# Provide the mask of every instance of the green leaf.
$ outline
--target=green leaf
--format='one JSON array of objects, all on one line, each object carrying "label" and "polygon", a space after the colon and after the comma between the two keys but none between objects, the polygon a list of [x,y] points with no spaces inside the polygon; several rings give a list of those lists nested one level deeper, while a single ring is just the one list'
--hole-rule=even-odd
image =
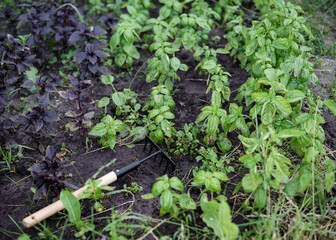
[{"label": "green leaf", "polygon": [[212,177],[208,180],[210,181],[208,183],[210,184],[206,184],[207,189],[212,191],[218,193],[221,191],[221,186],[220,181],[216,178]]},{"label": "green leaf", "polygon": [[104,107],[108,105],[110,103],[110,99],[108,97],[104,97],[101,99],[100,100],[97,105],[98,108]]},{"label": "green leaf", "polygon": [[260,154],[250,155],[252,154],[246,154],[239,158],[239,161],[243,162],[244,166],[251,169],[252,168],[254,168],[259,161],[260,163],[261,158]]},{"label": "green leaf", "polygon": [[218,130],[219,121],[219,117],[215,115],[214,116],[213,114],[208,117],[207,128],[207,133],[210,135],[214,135]]},{"label": "green leaf", "polygon": [[173,113],[169,112],[164,112],[163,116],[165,117],[163,118],[170,119],[174,119],[175,117],[175,115]]},{"label": "green leaf", "polygon": [[124,51],[130,56],[135,59],[139,59],[140,57],[140,55],[136,48],[132,45],[124,45],[123,48]]},{"label": "green leaf", "polygon": [[145,194],[141,196],[143,198],[141,199],[146,199],[146,200],[155,198],[157,196],[155,196],[151,193],[147,193],[149,194]]},{"label": "green leaf", "polygon": [[216,62],[213,60],[209,60],[205,62],[202,66],[202,68],[208,70],[208,71],[216,67]]},{"label": "green leaf", "polygon": [[257,39],[252,39],[254,40],[248,40],[245,42],[246,50],[246,55],[248,56],[252,55],[255,51],[258,45]]},{"label": "green leaf", "polygon": [[111,96],[114,103],[118,106],[122,106],[124,105],[126,101],[124,93],[120,92],[116,92],[111,95]]},{"label": "green leaf", "polygon": [[114,77],[110,75],[102,75],[101,78],[102,83],[105,85],[113,85],[114,79]]},{"label": "green leaf", "polygon": [[227,175],[225,173],[216,171],[214,172],[213,172],[212,176],[217,178],[218,179],[222,181],[227,181],[228,179]]},{"label": "green leaf", "polygon": [[133,44],[134,40],[134,36],[131,30],[125,30],[123,34],[124,37],[127,43],[132,44]]},{"label": "green leaf", "polygon": [[161,207],[160,214],[163,215],[171,209],[173,205],[173,198],[172,194],[170,190],[165,190],[162,195],[161,194],[160,201]]},{"label": "green leaf", "polygon": [[127,5],[127,10],[130,14],[131,15],[136,16],[137,14],[137,10],[131,5]]},{"label": "green leaf", "polygon": [[285,94],[285,99],[290,103],[299,101],[305,98],[305,94],[302,91],[298,90],[295,89],[290,91]]},{"label": "green leaf", "polygon": [[126,54],[122,53],[118,54],[115,56],[115,63],[116,63],[118,67],[122,67],[123,66],[125,62],[127,57]]},{"label": "green leaf", "polygon": [[277,135],[276,133],[276,137],[280,138],[284,138],[299,137],[305,134],[305,132],[295,129],[283,129],[285,130],[281,130]]},{"label": "green leaf", "polygon": [[169,179],[169,181],[170,187],[178,190],[183,191],[184,186],[183,185],[181,181],[178,177],[173,177]]},{"label": "green leaf", "polygon": [[274,82],[277,80],[276,69],[266,69],[264,72],[266,76],[269,81]]},{"label": "green leaf", "polygon": [[217,48],[216,51],[217,53],[222,54],[228,54],[231,53],[227,50],[222,48]]},{"label": "green leaf", "polygon": [[149,119],[151,119],[158,115],[160,112],[158,109],[152,109],[154,110],[150,110],[148,116]]},{"label": "green leaf", "polygon": [[254,194],[255,198],[254,203],[255,201],[256,206],[260,209],[262,209],[266,206],[267,196],[265,190],[263,190],[263,189],[259,187],[255,192]]},{"label": "green leaf", "polygon": [[197,123],[201,122],[202,121],[212,113],[207,111],[202,111],[204,112],[201,112],[199,116],[197,117],[196,122]]},{"label": "green leaf", "polygon": [[202,220],[207,224],[207,226],[213,229],[215,235],[220,239],[233,240],[238,237],[239,230],[236,224],[232,223],[232,219],[230,213],[230,208],[224,197],[218,197],[219,201],[214,200],[208,201],[206,193],[202,197],[200,205],[203,212],[202,216]]},{"label": "green leaf", "polygon": [[280,39],[276,39],[272,44],[276,49],[285,50],[289,48],[289,40],[286,38],[278,38]]},{"label": "green leaf", "polygon": [[157,143],[161,144],[163,140],[163,133],[161,129],[157,129],[152,133],[151,132],[150,137],[155,139]]},{"label": "green leaf", "polygon": [[110,46],[111,50],[117,49],[115,48],[119,45],[120,41],[120,36],[119,32],[115,32],[117,33],[114,33],[110,39]]},{"label": "green leaf", "polygon": [[325,174],[325,188],[328,193],[331,191],[334,186],[335,181],[335,177],[334,170],[332,169],[328,169]]},{"label": "green leaf", "polygon": [[275,104],[277,108],[281,113],[285,115],[289,115],[292,111],[292,108],[290,104],[284,97],[280,96],[276,96],[275,99]]},{"label": "green leaf", "polygon": [[188,70],[188,66],[185,64],[181,64],[179,69],[182,71],[187,71]]},{"label": "green leaf", "polygon": [[181,194],[177,197],[179,198],[179,203],[182,209],[184,209],[195,210],[196,208],[196,204],[193,199],[186,194]]},{"label": "green leaf", "polygon": [[171,9],[166,6],[162,6],[160,9],[160,10],[159,14],[162,19],[163,20],[169,17],[171,13]]},{"label": "green leaf", "polygon": [[190,50],[196,43],[196,40],[195,35],[189,32],[188,32],[184,33],[184,34],[182,38],[182,43],[184,47],[186,50]]},{"label": "green leaf", "polygon": [[207,172],[203,170],[198,170],[200,171],[196,172],[195,177],[194,175],[193,181],[199,186],[203,185],[208,176],[208,172]]},{"label": "green leaf", "polygon": [[219,92],[215,91],[212,92],[211,100],[211,104],[212,106],[217,108],[221,107],[221,94]]},{"label": "green leaf", "polygon": [[266,103],[264,102],[268,101],[269,97],[269,94],[265,92],[255,92],[257,93],[252,93],[252,95],[251,96],[254,101],[258,103]]},{"label": "green leaf", "polygon": [[247,148],[246,153],[248,154],[252,153],[256,150],[258,146],[258,142],[256,138],[247,138],[241,135],[238,136],[238,137],[245,147]]},{"label": "green leaf", "polygon": [[171,65],[176,72],[180,67],[181,63],[179,59],[175,57],[171,58],[170,61]]},{"label": "green leaf", "polygon": [[171,131],[172,131],[170,123],[166,120],[162,120],[161,123],[161,129],[162,129],[166,136],[171,137]]},{"label": "green leaf", "polygon": [[300,56],[296,58],[294,62],[294,75],[297,77],[299,77],[300,74],[304,64],[304,61],[301,56]]},{"label": "green leaf", "polygon": [[21,235],[16,239],[19,240],[31,240],[30,236],[27,234],[23,234]]},{"label": "green leaf", "polygon": [[307,171],[306,171],[302,173],[300,177],[300,192],[302,192],[306,190],[311,183],[312,181],[312,176],[311,172]]},{"label": "green leaf", "polygon": [[36,80],[38,76],[37,77],[38,69],[32,66],[31,65],[30,70],[25,71],[25,74],[29,80],[33,81],[34,85],[36,82]]},{"label": "green leaf", "polygon": [[325,101],[323,102],[325,106],[327,106],[331,112],[335,115],[336,115],[336,104],[333,100],[329,99],[325,99],[327,100],[323,100]]},{"label": "green leaf", "polygon": [[98,124],[93,127],[93,128],[89,133],[89,135],[102,137],[102,136],[106,135],[107,131],[108,131],[108,127],[103,123],[98,123]]},{"label": "green leaf", "polygon": [[207,22],[205,18],[201,17],[197,17],[199,18],[196,18],[196,23],[201,27],[207,30],[211,30],[211,29]]},{"label": "green leaf", "polygon": [[148,128],[139,126],[134,128],[130,131],[130,135],[134,136],[133,137],[133,141],[139,141],[145,138],[147,133],[147,129]]},{"label": "green leaf", "polygon": [[64,207],[67,211],[69,215],[69,218],[71,223],[75,224],[80,221],[81,216],[81,212],[80,205],[79,201],[73,194],[66,190],[62,190],[60,195],[60,199]]},{"label": "green leaf", "polygon": [[168,72],[169,70],[169,64],[170,60],[167,54],[162,54],[161,57],[161,61],[162,65],[164,68],[164,70]]},{"label": "green leaf", "polygon": [[245,192],[251,192],[255,191],[255,190],[258,186],[258,184],[259,186],[258,181],[254,174],[248,173],[250,174],[247,174],[243,177],[242,182],[242,186]]},{"label": "green leaf", "polygon": [[107,146],[111,148],[112,149],[113,149],[116,143],[116,135],[109,135],[107,140],[106,141],[102,141],[103,144],[101,144],[105,147],[107,147]]},{"label": "green leaf", "polygon": [[169,185],[165,182],[160,180],[161,181],[158,181],[153,184],[152,191],[153,196],[157,196],[161,194],[161,193],[167,189],[168,189]]},{"label": "green leaf", "polygon": [[223,138],[219,140],[216,143],[218,147],[220,150],[221,151],[224,153],[228,151],[232,148],[232,144],[230,140],[227,138]]},{"label": "green leaf", "polygon": [[316,75],[317,74],[314,73],[310,74],[310,75],[308,80],[313,84],[316,86],[319,84],[319,80]]},{"label": "green leaf", "polygon": [[284,190],[285,192],[288,196],[292,196],[296,193],[300,191],[300,176],[295,176],[297,177],[292,178],[286,185]]},{"label": "green leaf", "polygon": [[275,110],[274,106],[270,104],[266,104],[261,114],[261,120],[263,124],[268,125],[272,123],[273,122],[273,118]]}]

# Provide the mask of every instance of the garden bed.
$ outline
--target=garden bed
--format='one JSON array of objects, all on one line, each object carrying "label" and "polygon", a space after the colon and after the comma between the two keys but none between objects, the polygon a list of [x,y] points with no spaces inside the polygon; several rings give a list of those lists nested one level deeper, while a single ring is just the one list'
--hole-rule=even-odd
[{"label": "garden bed", "polygon": [[[254,4],[250,1],[220,1],[209,5],[203,1],[174,5],[162,0],[148,8],[150,1],[131,1],[118,10],[117,5],[82,3],[77,5],[71,1],[59,1],[43,4],[22,4],[13,10],[4,9],[3,32],[11,35],[1,35],[0,42],[5,47],[0,52],[5,56],[0,69],[3,79],[0,95],[9,99],[0,101],[3,107],[1,133],[2,164],[0,188],[0,239],[15,239],[25,233],[26,239],[78,239],[81,235],[85,239],[156,239],[166,236],[176,239],[212,239],[213,237],[235,239],[240,231],[242,238],[259,236],[270,237],[273,230],[278,238],[287,234],[294,237],[298,228],[300,238],[309,235],[332,239],[335,235],[330,229],[335,229],[334,209],[335,149],[335,116],[328,111],[336,112],[336,103],[310,95],[310,86],[315,80],[314,68],[308,63],[309,49],[298,54],[284,43],[284,37],[274,40],[274,56],[284,56],[293,61],[288,63],[284,59],[273,61],[262,56],[264,70],[255,69],[255,59],[263,54],[260,40],[253,40],[251,20],[265,19],[264,13],[282,7],[287,11],[292,5],[281,2],[276,5]],[[106,195],[97,199],[81,200],[81,220],[75,222],[67,209],[30,229],[25,229],[21,222],[23,218],[59,199],[59,192],[66,187],[81,186],[99,171],[98,177],[146,157],[149,153],[148,148],[144,149],[144,137],[146,133],[159,144],[176,164],[176,170],[169,174],[170,188],[155,192],[155,183],[163,179],[165,163],[152,159],[111,185],[116,189],[107,191]],[[44,173],[45,165],[34,172],[41,159],[60,164],[71,162],[68,167],[56,169],[56,176],[50,169]],[[110,135],[97,128],[110,115],[118,129]],[[19,58],[13,57],[15,64],[9,62],[11,49],[16,55],[34,56],[19,69]],[[206,15],[180,15],[191,11],[201,14],[203,8],[216,10]],[[297,120],[300,116],[308,113],[316,117],[309,123]],[[163,36],[153,26],[167,27],[172,37]],[[48,157],[49,145],[55,149],[58,157]],[[150,19],[158,20],[160,15],[164,23],[145,23]],[[119,10],[126,15],[114,19],[106,9],[116,16]],[[154,97],[154,89],[159,86],[164,92]],[[59,30],[63,20],[72,28]],[[132,29],[129,34],[117,34],[120,29]],[[167,191],[171,195],[171,203],[162,197]],[[292,228],[297,213],[303,218]],[[184,36],[190,33],[195,34],[195,42]],[[239,9],[246,13],[239,23]],[[132,27],[130,18],[143,28]],[[246,82],[250,79],[257,79],[250,87]],[[174,15],[181,23],[173,25]],[[34,112],[42,115],[34,118],[30,114]],[[278,162],[269,167],[269,159]],[[309,38],[308,29],[301,37]],[[154,43],[161,43],[163,47],[154,47]],[[307,43],[299,38],[298,45]],[[206,55],[207,48],[215,51]],[[33,22],[34,18],[47,24]],[[275,29],[278,23],[274,21],[271,25]],[[275,224],[271,229],[267,229],[270,223]],[[20,18],[22,25],[16,30]],[[323,214],[322,221],[315,220]],[[40,188],[47,181],[47,188]],[[35,24],[41,27],[38,33]],[[324,203],[325,208],[316,206]],[[162,120],[156,117],[162,113]],[[298,180],[300,187],[294,186]]]}]

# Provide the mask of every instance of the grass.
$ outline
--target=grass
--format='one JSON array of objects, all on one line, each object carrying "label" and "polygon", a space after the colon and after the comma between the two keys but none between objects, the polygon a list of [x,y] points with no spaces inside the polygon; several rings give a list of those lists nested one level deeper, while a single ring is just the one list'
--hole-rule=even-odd
[{"label": "grass", "polygon": [[335,41],[336,37],[336,31],[335,27],[336,21],[336,0],[295,0],[294,2],[300,5],[307,14],[307,23],[311,26],[313,34],[315,39],[312,41],[315,51],[316,55],[329,57],[334,59],[336,56],[336,45]]}]

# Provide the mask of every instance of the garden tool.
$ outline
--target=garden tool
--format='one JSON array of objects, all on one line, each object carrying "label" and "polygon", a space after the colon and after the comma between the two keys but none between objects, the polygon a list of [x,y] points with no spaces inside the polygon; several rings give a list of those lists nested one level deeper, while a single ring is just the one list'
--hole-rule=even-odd
[{"label": "garden tool", "polygon": [[[100,178],[101,181],[98,186],[108,185],[114,182],[119,178],[127,174],[133,170],[137,168],[144,162],[154,157],[154,161],[158,155],[161,155],[161,159],[160,166],[162,162],[164,160],[168,161],[165,168],[165,173],[170,165],[172,169],[171,171],[175,170],[175,164],[164,152],[150,137],[146,135],[144,149],[145,149],[149,141],[150,144],[150,152],[148,156],[138,161],[132,163],[118,170],[110,172]],[[64,209],[64,204],[59,200],[55,202],[38,211],[23,219],[23,225],[27,228],[29,228],[51,216]],[[81,188],[77,190],[72,193],[77,199],[81,200],[80,194],[87,188],[87,184]],[[151,153],[153,148],[155,149],[155,153]]]}]

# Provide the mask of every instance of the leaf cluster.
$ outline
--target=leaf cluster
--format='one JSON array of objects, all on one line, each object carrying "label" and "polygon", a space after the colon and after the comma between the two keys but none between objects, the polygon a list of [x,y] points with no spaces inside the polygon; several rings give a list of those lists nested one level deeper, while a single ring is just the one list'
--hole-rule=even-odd
[{"label": "leaf cluster", "polygon": [[64,168],[72,165],[72,162],[62,161],[56,157],[56,151],[53,147],[49,146],[46,150],[46,155],[37,164],[33,166],[27,170],[31,172],[33,179],[40,183],[36,194],[42,193],[46,196],[49,191],[59,193],[59,190],[65,186],[74,189],[79,188],[68,178],[62,172]]}]

